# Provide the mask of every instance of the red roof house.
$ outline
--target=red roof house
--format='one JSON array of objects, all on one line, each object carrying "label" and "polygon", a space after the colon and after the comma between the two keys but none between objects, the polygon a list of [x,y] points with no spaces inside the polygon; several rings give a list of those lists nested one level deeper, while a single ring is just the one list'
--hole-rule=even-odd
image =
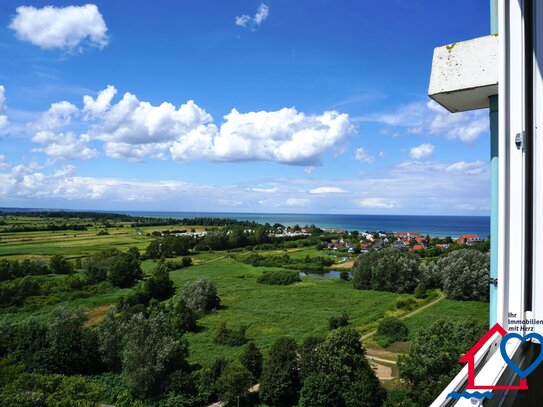
[{"label": "red roof house", "polygon": [[471,235],[463,235],[456,239],[456,244],[465,244],[470,240],[475,239],[479,239],[479,236],[475,234]]}]

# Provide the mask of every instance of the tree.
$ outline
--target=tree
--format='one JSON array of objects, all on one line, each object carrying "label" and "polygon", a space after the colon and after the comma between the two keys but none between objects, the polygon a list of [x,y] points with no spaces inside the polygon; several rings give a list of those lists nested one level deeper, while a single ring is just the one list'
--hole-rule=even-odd
[{"label": "tree", "polygon": [[155,268],[150,278],[145,281],[145,290],[149,293],[150,297],[162,301],[167,299],[171,297],[175,292],[174,284],[169,275],[169,271],[165,264],[161,261]]},{"label": "tree", "polygon": [[115,257],[115,258],[111,264],[108,275],[108,280],[114,285],[123,288],[132,286],[135,282],[143,277],[143,273],[140,265],[140,261],[130,254],[126,253],[122,253]]},{"label": "tree", "polygon": [[253,380],[256,381],[260,378],[262,371],[263,358],[262,354],[254,342],[250,340],[246,345],[239,359],[241,364],[249,371],[252,375]]},{"label": "tree", "polygon": [[160,239],[159,241],[158,239],[153,241],[147,246],[145,254],[147,258],[154,259],[160,258],[161,253],[160,248]]},{"label": "tree", "polygon": [[96,328],[96,332],[98,340],[98,348],[101,359],[108,368],[109,371],[120,372],[122,367],[121,359],[122,353],[124,333],[124,325],[121,320],[122,319],[116,317],[114,309],[112,307],[108,309],[104,318]]},{"label": "tree", "polygon": [[317,336],[310,336],[305,338],[299,350],[300,356],[300,376],[305,382],[305,378],[313,374],[316,369],[318,364],[318,360],[316,356],[317,347],[324,342],[325,338]]},{"label": "tree", "polygon": [[379,251],[371,251],[364,255],[359,256],[355,261],[352,271],[353,275],[353,286],[357,289],[366,289],[404,293],[412,293],[421,278],[421,272],[419,267],[420,261],[419,257],[414,253],[403,253],[397,250],[386,248]]},{"label": "tree", "polygon": [[486,327],[482,323],[470,319],[456,322],[449,320],[438,320],[426,328],[422,328],[418,331],[407,356],[400,356],[398,363],[400,377],[406,381],[411,386],[411,394],[418,405],[429,405],[446,386],[462,367],[457,361],[465,351],[466,352],[486,333]]},{"label": "tree", "polygon": [[260,385],[260,397],[266,404],[279,407],[296,405],[298,399],[300,386],[299,374],[297,360],[297,346],[295,340],[289,337],[279,337],[271,347],[262,373]]},{"label": "tree", "polygon": [[49,265],[50,269],[53,274],[72,274],[74,270],[72,266],[63,256],[59,255],[55,255],[50,258]]},{"label": "tree", "polygon": [[175,303],[175,305],[170,305],[170,319],[174,332],[181,334],[188,332],[195,331],[197,327],[197,317],[195,313],[192,309],[188,307],[182,298],[179,298]]},{"label": "tree", "polygon": [[343,326],[347,326],[349,323],[349,315],[345,312],[344,311],[341,315],[335,316],[330,317],[328,323],[330,331],[331,330],[336,329]]},{"label": "tree", "polygon": [[46,336],[46,348],[49,361],[46,370],[55,373],[68,374],[87,373],[95,363],[94,358],[96,358],[97,350],[90,346],[90,338],[91,332],[83,327],[86,317],[85,313],[81,309],[77,310],[70,310],[65,307],[57,307],[53,311],[48,321]]},{"label": "tree", "polygon": [[235,401],[237,397],[244,398],[247,396],[252,380],[252,376],[250,372],[240,364],[235,362],[227,365],[216,382],[215,385],[217,393],[220,399],[226,402],[227,404]]},{"label": "tree", "polygon": [[315,370],[304,381],[304,385],[301,392],[300,405],[306,407],[317,407],[329,405],[350,407],[361,406],[375,407],[381,406],[386,398],[386,392],[375,375],[366,358],[365,350],[361,345],[359,335],[354,329],[342,327],[330,332],[323,343],[318,346],[315,352]]},{"label": "tree", "polygon": [[430,284],[436,284],[436,279],[440,279],[442,288],[449,298],[457,300],[467,300],[488,301],[489,297],[489,272],[490,262],[489,254],[472,249],[459,249],[451,252],[446,256],[439,259],[435,262],[429,264],[424,270],[425,280]]},{"label": "tree", "polygon": [[186,367],[186,358],[188,354],[188,347],[185,339],[172,334],[167,317],[163,312],[157,312],[146,319],[143,314],[136,314],[129,321],[125,338],[126,342],[122,354],[122,375],[124,383],[132,395],[138,398],[143,398],[159,394],[166,388],[170,375],[176,371]]},{"label": "tree", "polygon": [[181,297],[188,307],[197,312],[203,313],[208,312],[219,307],[220,301],[215,284],[205,276],[191,283],[187,283],[183,288]]}]

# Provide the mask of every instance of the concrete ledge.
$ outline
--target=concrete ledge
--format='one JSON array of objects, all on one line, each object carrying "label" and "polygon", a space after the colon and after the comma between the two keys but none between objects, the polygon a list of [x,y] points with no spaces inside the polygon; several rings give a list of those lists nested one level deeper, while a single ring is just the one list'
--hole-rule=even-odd
[{"label": "concrete ledge", "polygon": [[431,98],[451,112],[458,112],[490,107],[488,97],[498,94],[498,60],[499,44],[497,34],[487,36],[435,48],[433,57],[430,83],[428,93]]}]

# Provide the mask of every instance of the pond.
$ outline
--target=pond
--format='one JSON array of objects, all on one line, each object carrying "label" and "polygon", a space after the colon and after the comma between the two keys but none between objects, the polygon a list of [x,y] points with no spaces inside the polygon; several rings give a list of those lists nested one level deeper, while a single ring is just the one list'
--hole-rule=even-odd
[{"label": "pond", "polygon": [[[340,271],[335,271],[331,271],[319,273],[315,272],[307,272],[309,273],[299,272],[300,276],[318,277],[331,278],[339,278],[339,277],[341,273]],[[352,276],[351,272],[348,272],[349,278],[353,277]]]}]

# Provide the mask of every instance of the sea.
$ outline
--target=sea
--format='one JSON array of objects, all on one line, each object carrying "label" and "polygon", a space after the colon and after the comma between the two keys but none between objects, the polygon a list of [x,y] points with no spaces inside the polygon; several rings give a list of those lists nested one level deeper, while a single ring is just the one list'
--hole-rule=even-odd
[{"label": "sea", "polygon": [[273,213],[241,213],[219,212],[176,212],[142,211],[111,211],[117,213],[121,213],[134,216],[180,218],[206,217],[229,218],[244,221],[254,221],[262,224],[266,223],[273,224],[277,223],[287,226],[293,226],[297,224],[301,226],[313,224],[323,229],[339,229],[349,231],[359,231],[418,232],[423,234],[438,237],[450,236],[454,238],[466,234],[476,234],[485,239],[490,235],[490,216],[425,216],[403,215],[357,215],[335,214],[295,214]]}]

